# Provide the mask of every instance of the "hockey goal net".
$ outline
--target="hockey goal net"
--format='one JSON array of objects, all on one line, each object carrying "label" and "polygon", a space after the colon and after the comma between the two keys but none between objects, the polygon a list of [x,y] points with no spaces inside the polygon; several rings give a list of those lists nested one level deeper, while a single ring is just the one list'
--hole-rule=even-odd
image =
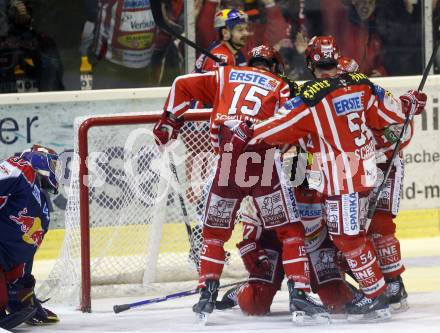
[{"label": "hockey goal net", "polygon": [[[65,237],[60,256],[48,278],[38,290],[39,297],[50,296],[53,301],[78,306],[83,311],[91,311],[91,298],[154,294],[195,288],[197,284],[197,271],[194,262],[190,257],[188,230],[192,228],[194,243],[201,242],[201,236],[194,231],[203,211],[203,187],[216,164],[215,157],[209,141],[209,110],[192,110],[185,115],[186,120],[178,140],[165,152],[159,151],[154,141],[152,131],[154,124],[160,117],[161,112],[142,114],[119,114],[106,116],[84,117],[75,120],[75,139],[70,181],[67,191],[68,201],[65,216]],[[232,254],[222,277],[239,278],[246,275],[235,247],[240,236],[241,228],[236,228],[233,238],[225,247]]]}]

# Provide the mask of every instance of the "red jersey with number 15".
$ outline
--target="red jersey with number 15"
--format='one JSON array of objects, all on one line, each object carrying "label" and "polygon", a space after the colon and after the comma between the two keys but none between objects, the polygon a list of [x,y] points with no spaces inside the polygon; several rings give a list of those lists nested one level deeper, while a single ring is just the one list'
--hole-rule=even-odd
[{"label": "red jersey with number 15", "polygon": [[[175,79],[165,105],[164,110],[179,116],[189,109],[191,100],[195,99],[204,103],[213,105],[213,111],[211,115],[211,143],[216,151],[229,140],[231,131],[221,128],[225,126],[231,128],[242,121],[248,120],[254,123],[258,123],[275,115],[280,106],[288,100],[290,94],[289,87],[282,79],[270,72],[252,67],[225,66],[206,73],[182,75]],[[221,133],[222,142],[218,139]]]}]

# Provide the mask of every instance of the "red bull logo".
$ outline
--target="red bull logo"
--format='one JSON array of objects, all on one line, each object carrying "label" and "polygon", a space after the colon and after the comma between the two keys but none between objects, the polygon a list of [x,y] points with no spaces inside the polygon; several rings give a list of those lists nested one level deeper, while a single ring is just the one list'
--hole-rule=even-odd
[{"label": "red bull logo", "polygon": [[21,230],[23,233],[22,237],[23,241],[31,245],[38,247],[40,246],[44,236],[44,231],[42,227],[41,219],[38,217],[34,217],[26,215],[27,213],[27,208],[22,209],[17,216],[10,215],[9,218],[20,226]]},{"label": "red bull logo", "polygon": [[9,159],[8,158],[8,162],[20,170],[25,178],[30,184],[34,184],[36,176],[36,173],[29,162],[19,157],[14,157]]}]

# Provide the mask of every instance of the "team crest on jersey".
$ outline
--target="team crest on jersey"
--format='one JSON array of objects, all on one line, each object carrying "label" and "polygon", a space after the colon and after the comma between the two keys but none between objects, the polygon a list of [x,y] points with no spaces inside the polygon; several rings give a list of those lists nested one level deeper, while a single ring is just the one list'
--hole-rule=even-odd
[{"label": "team crest on jersey", "polygon": [[19,216],[10,215],[9,218],[20,226],[21,230],[23,233],[22,237],[23,241],[30,245],[33,245],[37,247],[40,246],[44,236],[44,231],[42,227],[42,222],[40,218],[26,215],[28,213],[27,208],[25,208],[17,214]]},{"label": "team crest on jersey", "polygon": [[264,74],[251,71],[241,70],[232,70],[229,74],[229,82],[234,83],[242,83],[251,84],[262,88],[271,91],[275,91],[278,86],[280,82],[270,76]]},{"label": "team crest on jersey", "polygon": [[344,115],[348,113],[355,112],[359,112],[363,110],[363,106],[362,102],[363,92],[357,92],[348,94],[338,97],[332,99],[332,102],[337,115]]}]

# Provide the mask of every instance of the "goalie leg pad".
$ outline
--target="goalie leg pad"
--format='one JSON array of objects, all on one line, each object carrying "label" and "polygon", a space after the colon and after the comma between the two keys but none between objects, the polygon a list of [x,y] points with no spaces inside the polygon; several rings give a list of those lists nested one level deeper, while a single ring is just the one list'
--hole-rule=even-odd
[{"label": "goalie leg pad", "polygon": [[260,316],[264,315],[270,312],[270,307],[277,290],[274,286],[275,285],[262,282],[248,282],[241,286],[237,292],[237,296],[238,304],[243,313],[247,315]]},{"label": "goalie leg pad", "polygon": [[295,288],[304,290],[306,292],[310,292],[310,280],[309,261],[306,252],[304,242],[304,226],[300,223],[295,223],[293,224],[288,224],[275,229],[278,237],[282,244],[282,262],[284,271],[287,279],[295,282]]},{"label": "goalie leg pad", "polygon": [[344,255],[347,260],[348,264],[364,294],[368,297],[371,298],[377,297],[385,291],[386,287],[385,281],[380,268],[373,246],[370,241],[368,241],[364,235],[359,235],[354,237],[342,236],[333,236],[333,241],[338,248]]}]

